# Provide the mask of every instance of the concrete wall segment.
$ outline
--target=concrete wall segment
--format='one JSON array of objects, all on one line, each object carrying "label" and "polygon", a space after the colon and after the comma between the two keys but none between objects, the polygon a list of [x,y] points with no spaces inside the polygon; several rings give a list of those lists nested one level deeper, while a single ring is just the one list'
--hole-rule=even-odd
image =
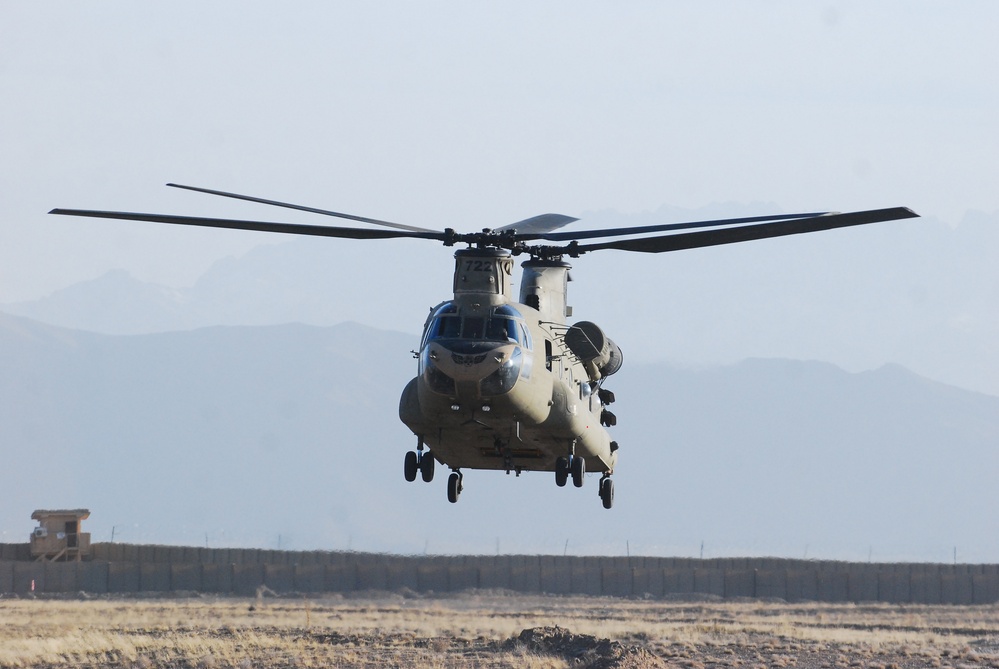
[{"label": "concrete wall segment", "polygon": [[205,563],[201,565],[201,577],[204,591],[213,593],[228,594],[232,593],[233,589],[233,565],[229,564],[220,564],[212,562],[210,563]]},{"label": "concrete wall segment", "polygon": [[734,597],[753,597],[757,596],[757,570],[745,568],[734,568],[725,570],[722,574],[723,580],[723,596],[727,598]]},{"label": "concrete wall segment", "polygon": [[787,572],[785,568],[767,569],[760,568],[755,570],[756,596],[762,598],[775,598],[788,600],[787,585]]},{"label": "concrete wall segment", "polygon": [[296,583],[295,576],[296,567],[288,564],[267,564],[263,564],[264,578],[264,584],[272,590],[280,594],[284,594],[294,592]]},{"label": "concrete wall segment", "polygon": [[602,573],[600,567],[585,565],[573,567],[570,571],[570,585],[572,592],[584,595],[598,595],[602,594]]},{"label": "concrete wall segment", "polygon": [[[624,569],[613,566],[605,566],[600,569],[601,586],[601,590],[600,594],[607,596],[628,597],[632,595],[632,574],[630,568]],[[614,562],[610,562],[609,565],[614,565]]]},{"label": "concrete wall segment", "polygon": [[44,563],[36,562],[13,562],[13,592],[20,594],[27,594],[33,592],[46,592],[45,567]]},{"label": "concrete wall segment", "polygon": [[472,565],[452,565],[447,568],[447,579],[450,592],[459,592],[464,590],[475,589],[479,589],[479,567]]},{"label": "concrete wall segment", "polygon": [[479,572],[479,587],[482,589],[509,589],[511,580],[511,566],[498,563],[494,565],[481,566]]},{"label": "concrete wall segment", "polygon": [[875,602],[879,600],[879,577],[878,572],[868,569],[863,569],[856,572],[847,572],[847,597],[849,601],[856,602]]},{"label": "concrete wall segment", "polygon": [[972,575],[973,599],[973,603],[978,604],[993,604],[999,601],[999,580],[994,573],[984,573]]},{"label": "concrete wall segment", "polygon": [[140,568],[138,562],[112,562],[108,564],[108,593],[135,593],[140,591]]},{"label": "concrete wall segment", "polygon": [[264,565],[251,563],[241,563],[232,565],[232,593],[243,596],[255,596],[259,587],[265,584]]},{"label": "concrete wall segment", "polygon": [[109,563],[102,561],[91,561],[78,563],[76,590],[94,594],[104,594],[108,592],[109,584]]},{"label": "concrete wall segment", "polygon": [[303,593],[319,593],[325,591],[325,573],[326,565],[311,563],[309,564],[300,564],[293,567],[294,573],[293,591]]},{"label": "concrete wall segment", "polygon": [[511,569],[510,584],[510,589],[518,592],[527,593],[536,593],[541,592],[540,574],[540,570],[536,564],[514,567]]},{"label": "concrete wall segment", "polygon": [[146,592],[169,592],[171,589],[171,564],[168,562],[144,562],[139,564],[139,571],[140,575],[139,586],[139,591]]},{"label": "concrete wall segment", "polygon": [[204,583],[202,577],[204,564],[198,562],[182,562],[168,565],[170,572],[170,586],[172,591],[179,592],[198,592],[205,591]]},{"label": "concrete wall segment", "polygon": [[44,568],[44,592],[55,593],[60,593],[75,592],[79,590],[77,586],[78,580],[77,567],[83,562],[45,562],[41,563]]},{"label": "concrete wall segment", "polygon": [[325,566],[324,581],[324,590],[327,592],[351,592],[357,589],[356,582],[356,571],[354,565],[340,564],[333,564]]}]

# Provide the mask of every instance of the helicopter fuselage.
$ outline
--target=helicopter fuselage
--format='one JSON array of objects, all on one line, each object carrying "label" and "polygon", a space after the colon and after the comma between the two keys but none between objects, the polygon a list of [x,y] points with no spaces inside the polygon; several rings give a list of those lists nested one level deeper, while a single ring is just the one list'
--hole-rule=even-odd
[{"label": "helicopter fuselage", "polygon": [[559,457],[584,457],[587,472],[613,472],[618,450],[604,426],[610,416],[598,391],[601,373],[567,345],[566,292],[569,265],[559,260],[530,260],[525,262],[519,302],[510,295],[513,261],[508,251],[493,249],[469,249],[456,252],[454,298],[433,308],[426,322],[418,354],[418,375],[407,384],[400,402],[400,417],[437,461],[453,469],[466,468],[517,471],[531,470],[554,471]]}]

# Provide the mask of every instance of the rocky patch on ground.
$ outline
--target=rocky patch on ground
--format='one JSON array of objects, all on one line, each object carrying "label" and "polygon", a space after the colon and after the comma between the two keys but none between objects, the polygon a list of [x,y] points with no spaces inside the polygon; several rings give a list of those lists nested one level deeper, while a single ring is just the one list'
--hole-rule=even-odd
[{"label": "rocky patch on ground", "polygon": [[569,630],[556,625],[525,629],[518,636],[503,643],[504,650],[513,650],[519,647],[534,653],[559,657],[565,660],[571,665],[586,669],[653,669],[666,668],[667,664],[644,648],[637,646],[626,646],[620,642],[585,634],[574,634]]}]

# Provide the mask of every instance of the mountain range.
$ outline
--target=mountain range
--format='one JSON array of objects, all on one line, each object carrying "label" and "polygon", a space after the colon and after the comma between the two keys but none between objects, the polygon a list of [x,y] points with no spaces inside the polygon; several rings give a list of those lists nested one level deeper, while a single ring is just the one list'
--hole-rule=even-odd
[{"label": "mountain range", "polygon": [[698,367],[630,361],[606,385],[617,394],[615,437],[621,445],[615,508],[601,509],[592,475],[582,489],[557,489],[549,473],[465,472],[466,491],[455,506],[446,501],[444,471],[430,484],[403,481],[403,456],[416,442],[397,418],[398,395],[415,370],[416,336],[349,323],[323,327],[306,325],[220,326],[151,334],[111,335],[63,328],[0,313],[0,447],[5,483],[0,492],[0,532],[4,542],[27,541],[34,508],[90,508],[84,529],[97,541],[305,549],[349,549],[414,553],[492,552],[687,555],[758,555],[887,560],[998,561],[999,557],[999,451],[999,398],[929,380],[895,364],[856,374],[827,363],[777,359],[748,359],[733,364]]},{"label": "mountain range", "polygon": [[[703,364],[732,363],[751,357],[825,360],[855,372],[894,362],[935,380],[999,396],[999,263],[999,214],[970,212],[954,227],[929,217],[729,246],[657,255],[605,252],[574,259],[570,300],[578,317],[612,325],[607,332],[635,360]],[[220,260],[191,287],[163,286],[142,281],[119,269],[29,302],[0,305],[0,311],[70,328],[110,334],[144,334],[221,325],[270,325],[294,322],[326,327],[349,321],[417,335],[429,308],[450,295],[452,253],[412,239],[364,242],[308,238],[260,246],[241,256]],[[575,227],[621,227],[777,212],[776,205],[757,203],[749,205],[722,205],[696,210],[663,209],[637,214],[606,211],[585,213]]]}]

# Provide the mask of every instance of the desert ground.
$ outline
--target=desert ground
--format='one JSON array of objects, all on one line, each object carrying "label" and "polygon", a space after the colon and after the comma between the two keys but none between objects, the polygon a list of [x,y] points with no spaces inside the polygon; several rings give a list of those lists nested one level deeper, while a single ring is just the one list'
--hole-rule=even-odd
[{"label": "desert ground", "polygon": [[920,667],[999,667],[999,605],[970,606],[798,603],[753,600],[725,601],[714,599],[657,600],[561,596],[527,596],[504,592],[472,591],[446,597],[420,596],[413,593],[365,593],[347,597],[338,595],[237,598],[195,595],[166,598],[86,597],[0,599],[0,667],[191,667],[200,669],[294,667],[560,668],[735,667],[878,667],[882,669]]}]

